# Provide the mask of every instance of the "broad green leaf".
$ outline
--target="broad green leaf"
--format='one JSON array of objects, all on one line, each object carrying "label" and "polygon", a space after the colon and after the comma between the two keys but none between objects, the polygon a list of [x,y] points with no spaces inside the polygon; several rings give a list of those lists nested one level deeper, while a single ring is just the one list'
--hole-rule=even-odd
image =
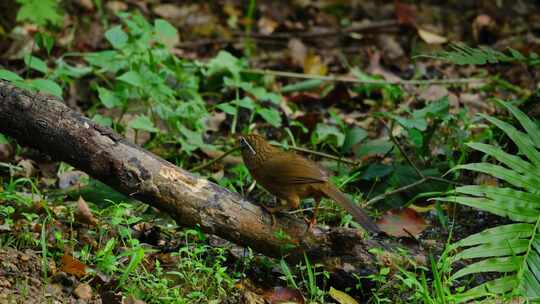
[{"label": "broad green leaf", "polygon": [[106,127],[111,127],[113,122],[111,118],[109,117],[103,116],[99,114],[97,114],[91,119],[100,125]]},{"label": "broad green leaf", "polygon": [[512,170],[504,168],[504,167],[488,163],[471,163],[469,164],[461,165],[454,167],[451,171],[464,169],[488,174],[505,181],[515,186],[519,187],[524,188],[530,191],[537,192],[540,186],[540,178],[532,175],[522,175]]},{"label": "broad green leaf", "polygon": [[521,264],[523,260],[523,256],[511,256],[513,257],[495,258],[490,258],[474,263],[463,268],[458,271],[452,275],[451,280],[454,280],[466,275],[470,274],[488,272],[509,272],[518,271]]},{"label": "broad green leaf", "polygon": [[496,118],[481,114],[478,114],[483,117],[489,121],[494,124],[506,133],[518,147],[521,153],[523,153],[536,167],[540,168],[540,152],[535,148],[534,144],[527,134],[519,131],[511,125]]},{"label": "broad green leaf", "polygon": [[1,133],[0,134],[0,144],[9,144],[9,142],[5,135]]},{"label": "broad green leaf", "polygon": [[256,105],[253,99],[248,96],[246,96],[241,99],[231,101],[231,103],[250,110],[254,110],[256,107]]},{"label": "broad green leaf", "polygon": [[316,134],[317,142],[318,143],[319,143],[334,139],[335,143],[338,147],[342,146],[345,139],[345,135],[335,126],[322,123],[318,123],[314,132]]},{"label": "broad green leaf", "polygon": [[146,131],[154,133],[159,131],[160,130],[156,128],[153,123],[148,116],[144,115],[139,115],[137,118],[129,122],[128,127],[134,129]]},{"label": "broad green leaf", "polygon": [[496,243],[488,243],[479,245],[474,247],[468,248],[459,253],[455,255],[455,260],[468,259],[478,258],[493,257],[497,257],[512,256],[521,254],[527,251],[529,243],[529,240],[525,239],[511,239]]},{"label": "broad green leaf", "polygon": [[127,34],[123,31],[121,26],[117,26],[113,27],[107,31],[105,33],[105,37],[113,47],[113,48],[118,49],[122,49],[126,44],[128,40],[128,38]]},{"label": "broad green leaf", "polygon": [[517,201],[514,205],[506,202],[496,201],[491,199],[462,196],[451,196],[444,198],[437,198],[434,200],[440,201],[453,202],[483,210],[496,214],[500,216],[508,217],[513,220],[517,221],[532,222],[536,221],[538,214],[538,209],[532,207],[528,204]]},{"label": "broad green leaf", "polygon": [[207,74],[212,75],[220,73],[227,71],[229,72],[234,76],[235,80],[240,80],[240,73],[244,66],[241,60],[235,57],[229,53],[225,51],[220,51],[217,56],[210,60],[207,65]]},{"label": "broad green leaf", "polygon": [[171,48],[179,42],[179,35],[177,29],[167,21],[163,19],[156,19],[154,22],[154,29],[156,33],[159,38],[160,42],[167,46],[169,48]]},{"label": "broad green leaf", "polygon": [[30,84],[36,89],[56,96],[62,98],[62,88],[56,83],[55,82],[48,79],[34,79],[29,81]]},{"label": "broad green leaf", "polygon": [[98,92],[98,96],[100,100],[103,104],[106,107],[110,109],[119,106],[123,105],[122,104],[119,98],[111,91],[103,87],[98,86],[97,88]]},{"label": "broad green leaf", "polygon": [[222,104],[218,104],[216,107],[226,113],[232,115],[236,115],[237,111],[237,108],[233,106],[229,103],[220,103]]},{"label": "broad green leaf", "polygon": [[510,291],[517,287],[518,283],[517,279],[515,275],[509,275],[504,277],[487,282],[468,290],[464,293],[457,295],[458,303],[462,303],[466,302],[473,303],[469,301],[479,298],[496,294],[501,294],[501,295]]},{"label": "broad green leaf", "polygon": [[467,143],[467,146],[491,156],[503,163],[512,169],[520,173],[535,173],[538,169],[530,163],[524,160],[518,156],[509,154],[505,152],[499,148],[494,146],[482,143],[476,143]]},{"label": "broad green leaf", "polygon": [[349,153],[352,151],[352,147],[367,138],[368,134],[364,129],[358,127],[354,127],[347,130],[345,136],[344,142],[342,148],[342,152],[345,153]]},{"label": "broad green leaf", "polygon": [[43,27],[49,23],[54,25],[58,25],[62,22],[63,18],[59,13],[59,6],[58,8],[59,1],[55,0],[16,0],[21,6],[17,13],[16,21],[28,21]]},{"label": "broad green leaf", "polygon": [[523,127],[534,143],[537,148],[540,148],[540,127],[530,119],[527,115],[511,104],[507,102],[501,100],[497,100],[498,103],[504,106],[507,110],[513,114]]},{"label": "broad green leaf", "polygon": [[48,68],[45,62],[37,57],[28,54],[24,57],[24,61],[26,65],[30,68],[38,71],[44,73],[42,74],[47,74],[48,70]]},{"label": "broad green leaf", "polygon": [[9,81],[23,81],[24,79],[15,73],[8,70],[2,69],[0,69],[0,79],[6,80]]},{"label": "broad green leaf", "polygon": [[116,78],[117,79],[137,87],[141,87],[143,84],[143,79],[141,75],[136,71],[129,71]]},{"label": "broad green leaf", "polygon": [[513,188],[497,187],[490,186],[472,185],[458,187],[454,191],[457,193],[467,194],[477,196],[484,196],[492,199],[497,201],[506,202],[519,202],[529,204],[531,208],[535,208],[540,207],[540,195],[522,191]]},{"label": "broad green leaf", "polygon": [[388,153],[393,147],[393,143],[386,139],[374,139],[376,140],[371,140],[363,144],[359,145],[357,149],[354,150],[356,158],[362,158],[371,155],[375,154],[380,155],[384,155]]},{"label": "broad green leaf", "polygon": [[486,229],[480,232],[467,237],[452,245],[455,247],[462,247],[471,246],[488,243],[499,243],[509,239],[528,238],[531,236],[534,228],[534,224],[521,223],[516,224],[512,224],[504,225]]},{"label": "broad green leaf", "polygon": [[259,114],[265,121],[269,123],[273,126],[276,127],[280,127],[281,125],[281,118],[280,114],[276,109],[270,108],[260,108],[257,110],[257,114]]}]

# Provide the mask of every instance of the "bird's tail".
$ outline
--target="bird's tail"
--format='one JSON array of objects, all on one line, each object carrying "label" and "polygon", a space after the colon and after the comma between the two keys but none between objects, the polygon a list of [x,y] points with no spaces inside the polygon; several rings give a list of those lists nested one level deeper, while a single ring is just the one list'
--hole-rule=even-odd
[{"label": "bird's tail", "polygon": [[380,233],[381,231],[379,228],[361,208],[354,204],[354,202],[350,199],[343,193],[334,186],[328,183],[327,183],[321,188],[322,192],[335,201],[350,213],[361,226],[367,230],[373,233]]}]

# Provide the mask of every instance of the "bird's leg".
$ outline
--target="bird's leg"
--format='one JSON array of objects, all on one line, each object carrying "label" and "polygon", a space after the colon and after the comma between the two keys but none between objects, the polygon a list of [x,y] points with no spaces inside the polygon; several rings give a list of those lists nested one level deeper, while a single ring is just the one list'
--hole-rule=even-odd
[{"label": "bird's leg", "polygon": [[317,222],[317,217],[316,219],[317,214],[321,199],[321,197],[317,196],[318,197],[314,197],[315,203],[315,207],[313,211],[312,217],[310,221],[308,223],[307,231],[309,231],[315,226]]}]

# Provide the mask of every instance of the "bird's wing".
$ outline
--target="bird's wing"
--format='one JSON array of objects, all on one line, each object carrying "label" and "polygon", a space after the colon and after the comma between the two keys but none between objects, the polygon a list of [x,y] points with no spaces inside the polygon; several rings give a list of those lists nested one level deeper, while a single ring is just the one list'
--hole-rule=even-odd
[{"label": "bird's wing", "polygon": [[298,155],[287,152],[277,153],[265,160],[259,169],[266,179],[285,184],[294,184],[317,183],[328,181],[328,174],[315,163]]}]

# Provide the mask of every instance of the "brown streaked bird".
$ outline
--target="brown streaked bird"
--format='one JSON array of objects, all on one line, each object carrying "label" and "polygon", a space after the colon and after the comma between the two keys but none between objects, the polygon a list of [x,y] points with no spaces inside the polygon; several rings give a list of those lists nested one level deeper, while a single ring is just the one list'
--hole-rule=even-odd
[{"label": "brown streaked bird", "polygon": [[[379,233],[380,229],[358,206],[332,184],[329,179],[329,175],[315,163],[292,152],[284,151],[269,144],[261,135],[249,134],[239,138],[240,145],[244,162],[256,182],[279,199],[286,202],[289,209],[298,209],[302,199],[312,197],[316,200],[316,205],[313,216],[309,224],[309,229],[315,224],[316,214],[321,197],[327,197],[332,199],[345,209],[367,230],[374,233]],[[271,212],[280,210],[284,207],[278,207],[273,210],[269,208]]]}]

